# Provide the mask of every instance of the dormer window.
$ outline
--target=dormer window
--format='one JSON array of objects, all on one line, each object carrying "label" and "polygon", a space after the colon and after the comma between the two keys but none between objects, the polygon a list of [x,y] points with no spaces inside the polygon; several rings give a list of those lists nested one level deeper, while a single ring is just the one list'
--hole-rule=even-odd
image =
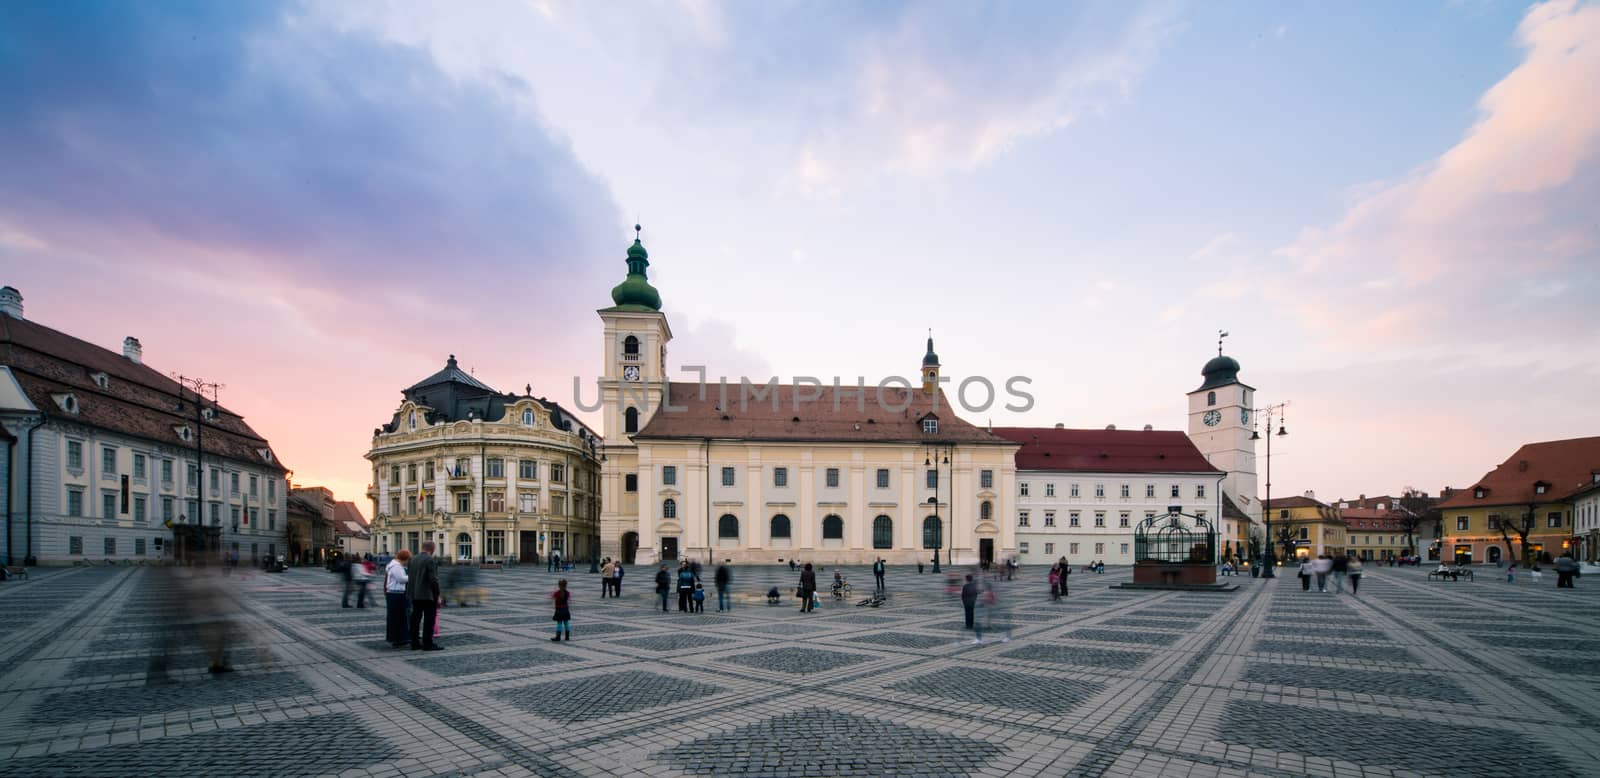
[{"label": "dormer window", "polygon": [[92,373],[90,377],[99,388],[104,389],[109,388],[109,376],[103,372]]},{"label": "dormer window", "polygon": [[408,422],[408,430],[415,430],[417,426],[417,418],[416,413],[414,410],[409,413]]},{"label": "dormer window", "polygon": [[186,442],[192,440],[192,431],[190,427],[186,425],[176,426],[173,428],[175,433],[179,439]]},{"label": "dormer window", "polygon": [[938,434],[938,422],[937,418],[931,417],[927,417],[922,420],[922,430],[924,434]]},{"label": "dormer window", "polygon": [[535,416],[532,409],[524,409],[522,413],[522,425],[530,427],[534,426],[535,420]]},{"label": "dormer window", "polygon": [[80,407],[75,395],[70,393],[52,394],[52,399],[63,412],[75,415],[79,413]]},{"label": "dormer window", "polygon": [[212,420],[215,415],[214,409],[210,408],[202,408],[201,413],[202,418],[206,420]]},{"label": "dormer window", "polygon": [[1475,499],[1480,499],[1484,498],[1486,491],[1482,487],[1474,489],[1473,495]]},{"label": "dormer window", "polygon": [[1534,490],[1536,494],[1545,494],[1550,484],[1540,481],[1542,482],[1536,482],[1534,486]]},{"label": "dormer window", "polygon": [[262,458],[264,462],[271,463],[273,460],[272,452],[266,448],[257,449],[258,455]]}]

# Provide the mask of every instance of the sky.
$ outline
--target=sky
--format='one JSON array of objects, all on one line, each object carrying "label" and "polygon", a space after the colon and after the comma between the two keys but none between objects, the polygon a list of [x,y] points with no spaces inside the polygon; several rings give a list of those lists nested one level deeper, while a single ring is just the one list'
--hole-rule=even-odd
[{"label": "sky", "polygon": [[364,506],[372,428],[390,420],[403,388],[441,368],[449,353],[491,386],[571,403],[574,376],[591,383],[601,369],[601,308],[622,276],[637,222],[674,332],[669,365],[707,364],[713,376],[915,376],[930,328],[948,377],[1031,378],[1032,410],[966,414],[976,424],[1179,429],[1219,330],[1261,403],[1287,402],[1287,435],[1273,444],[1273,493],[1338,497],[1468,485],[1528,441],[1600,435],[1600,217],[1600,5],[1589,3],[1033,3],[427,2],[69,2],[0,4],[0,281],[23,292],[27,317],[113,349],[133,334],[153,367],[223,382],[222,402],[270,440],[297,483],[325,485]]}]

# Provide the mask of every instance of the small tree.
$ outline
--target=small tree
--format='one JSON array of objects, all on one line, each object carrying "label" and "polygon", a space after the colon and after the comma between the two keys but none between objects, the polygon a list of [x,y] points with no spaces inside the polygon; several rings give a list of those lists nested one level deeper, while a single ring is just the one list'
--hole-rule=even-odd
[{"label": "small tree", "polygon": [[1500,518],[1498,524],[1509,558],[1518,558],[1512,544],[1512,533],[1515,533],[1522,548],[1521,560],[1524,567],[1530,565],[1528,537],[1534,527],[1535,521],[1535,505],[1530,505],[1527,513],[1515,519],[1504,517]]},{"label": "small tree", "polygon": [[1252,526],[1249,532],[1248,540],[1249,548],[1249,558],[1252,562],[1256,562],[1260,560],[1262,556],[1262,534],[1256,527]]},{"label": "small tree", "polygon": [[1277,536],[1278,542],[1283,548],[1283,552],[1280,559],[1287,560],[1293,557],[1292,551],[1295,534],[1293,528],[1286,524],[1279,527],[1277,531]]},{"label": "small tree", "polygon": [[1416,531],[1422,526],[1430,522],[1438,522],[1442,520],[1442,512],[1436,507],[1437,501],[1412,487],[1406,486],[1397,507],[1401,510],[1396,511],[1401,528],[1405,534],[1408,550],[1416,550]]}]

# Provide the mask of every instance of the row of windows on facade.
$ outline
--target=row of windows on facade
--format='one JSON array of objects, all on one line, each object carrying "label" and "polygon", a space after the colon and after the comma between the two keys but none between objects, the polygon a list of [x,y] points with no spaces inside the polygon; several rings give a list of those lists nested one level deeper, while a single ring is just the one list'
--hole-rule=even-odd
[{"label": "row of windows on facade", "polygon": [[[663,520],[677,518],[677,512],[676,501],[671,498],[667,498],[662,501],[661,516]],[[979,508],[979,521],[988,521],[992,519],[993,515],[993,504],[989,501],[981,501]]]},{"label": "row of windows on facade", "polygon": [[[640,414],[637,408],[629,407],[623,411],[624,434],[633,434],[639,431]],[[938,419],[928,418],[922,421],[923,434],[938,434]]]},{"label": "row of windows on facade", "polygon": [[[1106,527],[1107,516],[1104,511],[1096,511],[1093,516],[1093,527],[1102,528]],[[1043,527],[1056,527],[1056,511],[1043,511]],[[1118,515],[1118,528],[1131,528],[1131,512],[1124,511]],[[1031,511],[1019,511],[1017,527],[1029,527],[1031,520]],[[1077,511],[1070,511],[1068,515],[1068,527],[1081,527],[1081,513]],[[1147,521],[1153,520],[1157,513],[1153,511],[1145,511],[1143,518]],[[1203,511],[1196,511],[1194,515],[1200,519],[1206,519],[1207,513]]]},{"label": "row of windows on facade", "polygon": [[[1144,492],[1147,499],[1155,499],[1157,495],[1157,485],[1152,483],[1146,483]],[[1104,499],[1106,495],[1105,485],[1097,482],[1094,486],[1094,498]],[[1169,487],[1169,498],[1181,498],[1181,485],[1172,483]],[[1119,496],[1123,499],[1131,499],[1131,484],[1121,484]],[[1204,484],[1196,484],[1194,497],[1198,499],[1206,499],[1206,488]],[[1080,498],[1080,484],[1071,482],[1068,496],[1072,498]],[[1056,497],[1056,484],[1046,482],[1044,497]],[[1019,496],[1030,496],[1030,484],[1026,482],[1019,482]]]},{"label": "row of windows on facade", "polygon": [[[119,446],[101,445],[101,478],[115,478],[118,474]],[[67,441],[66,462],[68,470],[81,471],[85,465],[82,441]],[[131,477],[137,482],[148,478],[148,456],[142,453],[135,452],[132,457]],[[173,483],[175,459],[163,458],[159,460],[160,477],[163,483]],[[221,476],[224,471],[218,468],[210,468],[208,472],[211,492],[220,491]],[[231,470],[228,474],[231,494],[238,496],[241,492],[241,473]],[[259,497],[261,480],[258,474],[248,474],[248,496]],[[276,500],[278,479],[268,478],[265,483],[268,500]],[[186,472],[188,483],[192,485],[198,481],[196,464],[188,462]]]},{"label": "row of windows on facade", "polygon": [[[420,502],[417,496],[409,495],[403,499],[404,515],[418,515],[420,506],[423,515],[434,513],[437,508],[436,495],[428,494]],[[485,495],[485,513],[506,513],[506,497],[503,491],[487,491]],[[455,513],[468,513],[472,511],[472,494],[468,492],[455,492],[454,497]],[[535,513],[537,508],[537,494],[522,493],[518,495],[518,511],[525,513]],[[566,512],[567,498],[563,495],[551,495],[549,501],[551,514],[561,515]],[[390,496],[390,515],[402,515],[402,499],[398,496]],[[587,517],[587,501],[577,500],[574,506],[580,518]]]},{"label": "row of windows on facade", "polygon": [[[773,484],[774,488],[786,488],[789,484],[789,467],[773,467],[772,472]],[[731,487],[737,485],[737,468],[732,466],[723,466],[720,471],[721,486]],[[840,486],[840,468],[830,467],[824,469],[824,483],[826,488],[836,488]],[[661,467],[661,485],[672,486],[677,484],[677,466],[665,465]],[[876,487],[882,489],[890,488],[890,468],[877,468],[876,473]],[[925,487],[936,490],[939,486],[939,472],[936,468],[925,471]],[[980,488],[993,488],[993,469],[982,469],[980,473]],[[625,478],[626,491],[637,491],[637,474],[627,474]]]},{"label": "row of windows on facade", "polygon": [[[389,484],[397,486],[402,484],[402,471],[405,475],[404,483],[413,484],[419,483],[418,474],[419,468],[417,462],[404,465],[390,465]],[[537,460],[517,460],[517,478],[523,480],[539,480],[539,464]],[[471,478],[471,457],[456,458],[454,466],[445,468],[447,478]],[[486,458],[484,462],[485,478],[505,478],[506,462],[501,458]],[[565,465],[560,463],[548,463],[549,481],[560,483],[565,482]],[[422,462],[422,482],[432,481],[435,477],[435,462]]]},{"label": "row of windows on facade", "polygon": [[[505,530],[488,530],[485,534],[485,557],[495,559],[507,556],[507,538]],[[393,533],[393,548],[397,550],[402,547],[410,549],[414,553],[419,552],[422,539],[419,532],[413,531],[405,533]],[[469,559],[474,556],[472,536],[464,531],[455,535],[456,553],[457,559]],[[565,532],[551,531],[549,535],[549,549],[558,553],[565,553]],[[383,552],[389,552],[390,535],[382,535]],[[440,535],[441,545],[444,536]]]},{"label": "row of windows on facade", "polygon": [[[69,536],[69,545],[68,554],[72,556],[81,556],[83,552],[83,536]],[[118,543],[116,537],[105,537],[103,543],[103,556],[115,556],[118,552]],[[146,538],[133,538],[133,556],[145,556],[147,552]],[[153,548],[159,554],[163,546],[163,539],[159,537],[153,539]],[[252,558],[256,557],[259,551],[259,544],[252,543],[250,549]],[[267,552],[269,556],[275,556],[276,545],[270,542],[267,546]]]},{"label": "row of windows on facade", "polygon": [[[1044,542],[1043,547],[1043,553],[1046,557],[1053,556],[1055,552],[1056,542]],[[1080,553],[1080,543],[1073,542],[1067,544],[1067,555],[1076,555]],[[1097,542],[1093,544],[1094,549],[1093,553],[1098,557],[1105,554],[1105,542]],[[1030,542],[1018,542],[1018,550],[1020,554],[1027,555],[1030,551]],[[1124,556],[1129,555],[1129,543],[1120,543],[1120,553]]]},{"label": "row of windows on facade", "polygon": [[[521,414],[521,422],[524,427],[533,427],[536,423],[536,418],[533,410],[525,408]],[[418,413],[414,410],[409,413],[408,420],[408,430],[413,431],[417,429],[418,425]]]},{"label": "row of windows on facade", "polygon": [[[121,495],[116,492],[106,492],[101,494],[102,500],[100,518],[113,520],[122,515],[130,515],[134,522],[141,523],[148,520],[148,499],[142,495],[131,495],[126,504],[122,502]],[[161,521],[168,522],[198,524],[200,514],[198,502],[193,500],[186,501],[186,513],[175,516],[176,500],[171,497],[160,497]],[[68,488],[67,493],[67,516],[72,517],[85,517],[85,491],[77,488]],[[229,505],[231,526],[249,526],[253,516],[259,519],[260,511],[252,512],[248,506]],[[221,503],[211,502],[207,505],[210,526],[221,526]],[[276,530],[277,511],[269,508],[266,512],[267,523],[266,530]]]},{"label": "row of windows on facade", "polygon": [[[1488,514],[1487,519],[1487,530],[1500,530],[1503,522],[1507,529],[1514,529],[1516,524],[1514,519],[1497,514]],[[1563,528],[1566,524],[1563,513],[1559,511],[1547,513],[1545,528]],[[1456,520],[1456,531],[1468,531],[1470,527],[1469,516],[1458,516]],[[1530,521],[1529,525],[1531,528],[1530,514],[1524,513],[1522,517],[1524,521]]]},{"label": "row of windows on facade", "polygon": [[[872,547],[876,549],[893,549],[893,519],[885,515],[878,515],[872,522]],[[935,516],[928,516],[922,521],[923,547],[930,549],[942,547],[942,518]],[[836,514],[829,514],[820,521],[821,536],[824,541],[843,541],[845,532],[843,518]],[[740,538],[740,519],[732,514],[724,514],[718,519],[717,538],[724,540],[736,540]],[[786,514],[776,514],[769,521],[769,539],[792,539],[792,520]],[[676,515],[675,510],[668,499],[669,518]]]}]

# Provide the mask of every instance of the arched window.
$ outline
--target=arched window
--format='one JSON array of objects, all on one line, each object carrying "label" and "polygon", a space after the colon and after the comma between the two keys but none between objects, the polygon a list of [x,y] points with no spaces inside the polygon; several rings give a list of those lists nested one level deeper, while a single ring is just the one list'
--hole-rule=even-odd
[{"label": "arched window", "polygon": [[530,427],[534,425],[534,412],[530,409],[524,409],[522,413],[522,424]]},{"label": "arched window", "polygon": [[879,515],[873,521],[873,549],[888,549],[893,547],[893,523],[891,518],[885,515]]},{"label": "arched window", "polygon": [[668,519],[676,518],[676,505],[675,500],[668,498],[662,502],[662,517]]},{"label": "arched window", "polygon": [[725,514],[718,519],[718,535],[719,539],[737,539],[739,536],[739,523],[737,518],[730,514]]},{"label": "arched window", "polygon": [[791,523],[789,517],[782,514],[778,514],[773,516],[770,523],[771,527],[770,536],[773,538],[782,538],[787,539],[791,537]]},{"label": "arched window", "polygon": [[1214,406],[1216,403],[1216,391],[1209,391],[1207,397],[1207,406]]},{"label": "arched window", "polygon": [[823,519],[822,524],[822,538],[825,540],[843,540],[843,522],[841,517],[830,514]]},{"label": "arched window", "polygon": [[457,553],[457,557],[461,559],[470,559],[472,556],[472,541],[470,535],[463,532],[456,535]]},{"label": "arched window", "polygon": [[638,430],[638,409],[630,407],[625,410],[624,417],[624,431],[627,433],[636,433]]},{"label": "arched window", "polygon": [[638,356],[639,352],[639,341],[637,337],[630,335],[624,339],[623,346],[624,355]]},{"label": "arched window", "polygon": [[938,549],[942,547],[942,522],[940,518],[935,516],[927,516],[923,524],[923,548],[928,549]]},{"label": "arched window", "polygon": [[416,412],[412,410],[409,414],[409,420],[408,422],[410,430],[415,430],[417,425],[416,420]]},{"label": "arched window", "polygon": [[993,509],[992,502],[985,500],[980,505],[980,521],[987,521],[992,520],[992,515]]}]

